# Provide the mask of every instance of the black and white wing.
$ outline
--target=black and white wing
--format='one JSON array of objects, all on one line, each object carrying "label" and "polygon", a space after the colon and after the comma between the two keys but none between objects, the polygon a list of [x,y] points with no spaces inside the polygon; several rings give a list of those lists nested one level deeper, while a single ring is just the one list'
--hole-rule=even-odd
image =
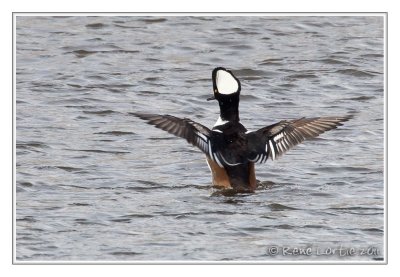
[{"label": "black and white wing", "polygon": [[342,125],[342,122],[349,120],[352,116],[346,116],[344,117],[327,117],[307,118],[303,118],[295,120],[285,120],[269,126],[260,129],[254,132],[248,133],[248,141],[249,155],[248,159],[253,162],[258,162],[263,163],[269,158],[273,160],[280,156],[290,149],[299,144],[307,139],[314,138],[325,132],[336,128]]},{"label": "black and white wing", "polygon": [[142,119],[147,121],[147,123],[155,126],[156,127],[176,136],[186,139],[188,142],[197,147],[203,152],[208,155],[210,151],[210,138],[211,130],[204,126],[187,118],[180,118],[169,115],[143,114],[141,113],[130,113]]}]

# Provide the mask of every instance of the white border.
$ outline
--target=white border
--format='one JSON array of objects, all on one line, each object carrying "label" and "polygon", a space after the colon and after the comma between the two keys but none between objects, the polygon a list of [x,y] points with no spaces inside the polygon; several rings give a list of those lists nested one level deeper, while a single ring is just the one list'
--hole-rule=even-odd
[{"label": "white border", "polygon": [[[387,11],[390,5],[387,5],[382,9],[376,7],[383,4],[383,3],[371,4],[372,1],[355,1],[356,3],[352,5],[351,1],[344,1],[340,3],[340,1],[331,2],[331,3],[323,1],[314,1],[310,6],[310,3],[307,4],[302,1],[299,1],[295,4],[292,3],[288,5],[287,1],[279,1],[278,5],[281,5],[281,10],[286,9],[297,9],[297,11],[303,9],[324,11],[328,12],[331,10],[340,10],[341,5],[347,9],[360,10],[366,11],[371,10],[375,11],[378,10]],[[85,267],[77,266],[79,267],[61,266],[63,268],[55,267],[34,266],[36,267],[24,267],[24,270],[18,268],[18,272],[23,272],[32,276],[40,275],[41,276],[54,276],[54,274],[61,275],[61,276],[75,274],[83,275],[86,274],[94,274],[92,267]],[[263,274],[274,274],[285,275],[285,273],[300,275],[304,273],[308,275],[311,273],[311,269],[319,270],[319,276],[325,276],[328,268],[320,266],[296,266],[289,267],[268,267],[268,269],[261,267],[256,268],[263,270]],[[335,275],[352,276],[352,275],[375,276],[382,273],[383,267],[369,267],[365,270],[363,270],[359,267],[339,266],[333,267],[335,268],[330,267],[329,272],[334,269],[337,271]],[[60,2],[53,2],[53,6],[45,4],[46,5],[38,5],[37,1],[27,1],[26,6],[17,5],[19,10],[31,10],[40,9],[44,10],[49,9],[60,9]],[[95,9],[112,10],[117,6],[114,1],[105,8],[101,5],[94,7],[90,4],[82,5],[81,1],[77,1],[73,4],[69,4],[82,9],[89,10],[95,8]],[[175,275],[184,276],[178,274],[183,272],[181,271],[179,266],[172,266],[160,267],[155,271],[159,274],[165,274],[172,271]],[[234,270],[235,276],[237,275],[243,276],[243,274],[250,275],[255,272],[254,268],[247,267],[235,266]],[[250,1],[245,1],[246,7],[250,6],[254,10],[262,10],[279,11],[279,8],[276,8],[276,4],[269,3],[265,4],[265,7],[260,9],[257,5],[248,5]],[[165,1],[164,6],[158,7],[156,8],[165,10],[174,9],[182,9],[181,3],[173,5],[169,1]],[[225,274],[226,267],[221,268],[216,266],[208,267],[208,274]],[[102,266],[100,270],[94,273],[109,274],[116,274],[115,267],[106,267]],[[193,270],[199,274],[204,274],[205,270],[204,267],[196,267],[196,270],[191,267],[183,274],[193,274]],[[137,7],[126,7],[117,5],[119,10],[137,10]],[[393,28],[400,25],[393,24],[392,19],[396,18],[396,13],[389,13]],[[224,7],[219,6],[214,1],[210,5],[204,4],[204,6],[211,7],[217,5],[219,10],[223,10]],[[388,177],[386,173],[387,169],[387,164],[385,164],[385,189],[387,190]],[[388,162],[387,149],[387,137],[385,138],[385,157],[386,163]],[[154,272],[154,268],[146,266],[146,273],[150,273]],[[281,13],[278,15],[287,16],[293,16],[298,14],[290,13]],[[226,14],[214,13],[205,13],[204,15],[211,15],[213,16],[222,15]],[[6,276],[11,276],[11,274],[15,274],[16,268],[14,267],[13,273],[11,273],[11,267],[7,266],[10,273]],[[391,189],[391,193],[396,190],[395,186],[399,185],[392,181],[393,185]],[[322,15],[325,13],[306,13],[304,15]],[[3,261],[9,261],[9,251],[4,257]],[[388,85],[385,81],[385,95],[387,98]],[[153,3],[150,3],[146,9],[154,9]],[[385,235],[387,239],[387,232],[388,234],[387,226],[387,222],[385,222]],[[147,13],[143,15],[163,15],[158,13]],[[391,58],[398,55],[391,51],[390,56]],[[274,13],[264,13],[261,15],[277,15]],[[385,102],[385,113],[387,113],[388,109],[386,101]],[[10,205],[6,206],[4,210],[8,211],[11,205],[11,202]],[[6,244],[2,244],[7,250],[10,243]],[[387,81],[388,72],[385,72],[385,80]],[[344,15],[340,13],[330,13],[333,15]],[[390,268],[394,271],[393,267],[397,264],[391,264]],[[10,17],[8,13],[5,17],[8,21]],[[126,15],[129,13],[119,13],[117,15]],[[368,15],[372,15],[376,14],[379,15],[379,13],[368,13]],[[243,8],[235,8],[239,11],[243,11]],[[347,13],[345,15],[353,16],[353,13]],[[392,146],[391,150],[396,150],[392,142]],[[393,207],[398,204],[391,201]],[[10,200],[2,203],[3,205],[9,203]],[[393,262],[395,259],[393,255],[390,255]],[[65,10],[65,5],[61,5],[61,8]],[[385,123],[385,126],[386,136],[387,136],[387,128]],[[386,200],[385,204],[388,205],[386,194],[385,200]],[[396,155],[391,153],[390,157],[394,157]],[[385,267],[385,273],[387,273],[388,267]],[[2,268],[3,275],[8,271],[3,271],[3,267]],[[45,13],[45,15],[50,15],[53,13]],[[70,15],[76,15],[73,13],[66,13]],[[395,62],[391,62],[390,65],[396,64]],[[392,251],[395,255],[398,251]],[[394,246],[390,249],[396,250]],[[143,6],[138,8],[143,10]],[[105,13],[99,13],[99,15],[103,15]],[[9,26],[9,24],[4,24],[4,26]],[[387,210],[385,210],[385,215],[387,215]],[[395,210],[391,213],[395,215]],[[397,112],[392,109],[391,112]],[[78,262],[78,264],[87,264]],[[68,5],[67,9],[71,10]],[[81,14],[78,15],[86,15],[85,13]],[[395,93],[394,89],[390,90]],[[144,1],[148,3],[152,1]],[[10,147],[8,143],[6,147]],[[9,217],[1,217],[5,219]],[[387,253],[387,245],[385,248]],[[183,15],[180,12],[178,15]],[[8,62],[5,63],[8,67]],[[14,203],[12,208],[15,208]],[[387,54],[385,50],[385,57]],[[123,2],[129,2],[128,0]],[[395,50],[395,47],[391,48]],[[400,47],[396,48],[400,50]],[[8,82],[10,80],[4,80]],[[391,101],[393,98],[391,95]],[[10,192],[7,189],[6,192]],[[387,241],[385,240],[385,246]],[[98,262],[94,263],[98,265]],[[237,14],[232,14],[237,16]],[[387,36],[385,42],[387,41]],[[392,223],[394,221],[393,217]],[[260,14],[258,13],[253,15]],[[386,70],[386,64],[385,69]]]},{"label": "white border", "polygon": [[[387,235],[386,228],[387,224],[386,197],[385,198],[384,220],[385,224],[384,261],[322,261],[239,261],[188,261],[123,261],[119,262],[109,261],[20,261],[16,260],[16,232],[15,228],[16,208],[16,202],[15,167],[14,165],[13,180],[13,191],[14,195],[13,208],[13,216],[14,220],[13,224],[13,262],[16,264],[386,264],[387,260]],[[62,15],[85,16],[89,15],[104,16],[119,16],[123,15],[136,16],[148,15],[159,16],[221,16],[308,16],[367,16],[383,16],[385,28],[384,40],[385,58],[384,64],[385,78],[384,91],[385,99],[384,108],[385,118],[387,110],[386,104],[387,88],[386,83],[387,79],[386,64],[386,42],[387,18],[386,14],[380,13],[292,13],[230,13],[144,13],[95,13],[97,14],[89,13],[13,13],[14,25],[16,24],[16,16],[53,16]],[[13,42],[13,61],[14,65],[13,78],[13,95],[15,103],[16,88],[15,71],[16,59],[15,55],[16,39],[14,31]],[[13,122],[14,126],[13,130],[14,134],[13,149],[14,161],[15,159],[15,136],[16,132],[15,111],[14,107]],[[384,176],[385,190],[385,196],[387,191],[386,169]],[[386,151],[387,147],[385,138],[384,149],[386,162]],[[385,125],[385,135],[386,133],[386,123]],[[13,30],[15,30],[15,26],[13,26]]]},{"label": "white border", "polygon": [[386,16],[386,12],[15,12],[13,17],[18,16],[161,16],[165,17],[180,16],[241,16],[256,16],[294,16],[298,17],[317,16],[353,16]]}]

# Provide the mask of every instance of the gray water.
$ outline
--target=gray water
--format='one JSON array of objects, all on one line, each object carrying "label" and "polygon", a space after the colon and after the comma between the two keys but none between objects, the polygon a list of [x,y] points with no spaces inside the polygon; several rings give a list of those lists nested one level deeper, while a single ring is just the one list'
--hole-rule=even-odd
[{"label": "gray water", "polygon": [[[383,18],[371,16],[331,17],[304,16],[282,17],[278,16],[174,17],[161,15],[157,17],[129,16],[88,17],[84,16],[16,16],[16,261],[374,261],[384,259],[384,44]],[[151,126],[132,116],[128,112],[164,113],[190,118],[211,128],[218,116],[218,103],[205,101],[212,94],[211,71],[216,66],[230,67],[242,82],[241,121],[251,131],[284,119],[353,114],[354,118],[341,127],[296,147],[279,159],[256,167],[257,176],[262,185],[254,194],[217,195],[211,187],[211,176],[202,153],[185,142]],[[309,254],[288,255],[309,248]]]}]

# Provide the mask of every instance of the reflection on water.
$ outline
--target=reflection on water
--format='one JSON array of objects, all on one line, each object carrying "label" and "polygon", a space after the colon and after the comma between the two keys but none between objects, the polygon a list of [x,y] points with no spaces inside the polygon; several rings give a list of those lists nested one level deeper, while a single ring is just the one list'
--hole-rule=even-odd
[{"label": "reflection on water", "polygon": [[[16,22],[16,255],[18,261],[47,260],[139,261],[144,260],[215,260],[222,261],[255,260],[259,261],[294,260],[381,260],[383,256],[384,217],[383,168],[383,17],[201,17],[54,17],[18,16]],[[217,104],[204,101],[212,93],[211,71],[216,65],[231,68],[242,82],[241,120],[250,131],[282,120],[306,116],[357,115],[342,127],[297,147],[278,160],[256,167],[259,188],[254,194],[226,195],[211,190],[211,178],[203,155],[184,141],[147,125],[128,113],[137,111],[163,113],[190,118],[211,127],[219,116]],[[331,256],[272,256],[267,253],[269,245],[284,247],[376,247],[380,251],[377,255]]]}]

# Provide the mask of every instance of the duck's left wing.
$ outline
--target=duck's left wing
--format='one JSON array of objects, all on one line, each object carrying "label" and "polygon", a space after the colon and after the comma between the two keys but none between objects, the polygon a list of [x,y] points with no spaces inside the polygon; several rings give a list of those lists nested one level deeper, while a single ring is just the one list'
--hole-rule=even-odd
[{"label": "duck's left wing", "polygon": [[147,123],[155,126],[156,127],[176,136],[186,139],[188,142],[197,147],[203,152],[208,155],[210,151],[210,136],[211,130],[204,126],[187,118],[180,118],[169,115],[146,114],[142,113],[130,113],[142,119],[147,121]]},{"label": "duck's left wing", "polygon": [[280,156],[296,145],[308,139],[317,137],[319,135],[329,130],[334,129],[341,125],[345,121],[349,120],[352,116],[346,116],[342,117],[328,117],[304,118],[293,120],[284,120],[277,123],[247,134],[249,154],[248,159],[253,162],[265,162],[269,157],[273,160]]}]

